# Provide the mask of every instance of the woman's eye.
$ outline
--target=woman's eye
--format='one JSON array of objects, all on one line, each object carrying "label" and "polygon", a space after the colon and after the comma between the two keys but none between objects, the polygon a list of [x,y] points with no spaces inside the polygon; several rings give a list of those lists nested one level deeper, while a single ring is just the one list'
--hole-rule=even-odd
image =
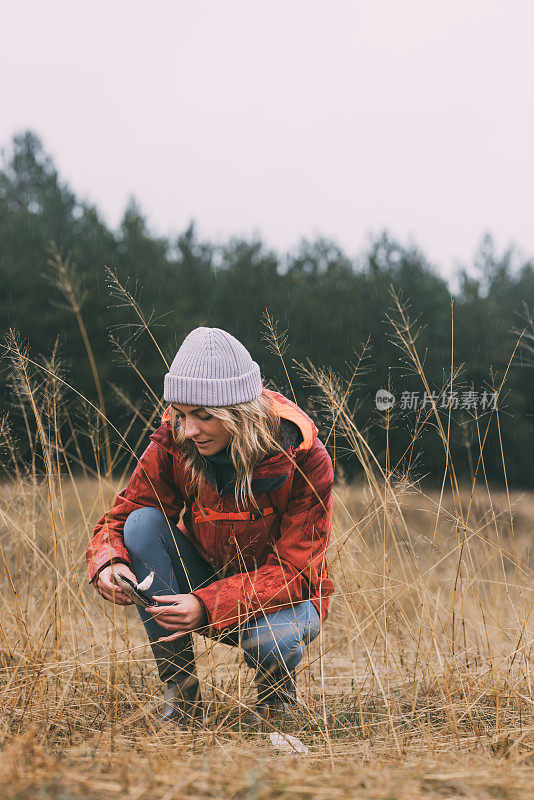
[{"label": "woman's eye", "polygon": [[[212,419],[212,415],[204,416],[202,417],[198,415],[196,415],[199,420],[203,421],[207,421],[211,419]],[[182,421],[185,419],[185,415],[181,414],[182,413],[178,413],[176,414],[177,420]]]}]

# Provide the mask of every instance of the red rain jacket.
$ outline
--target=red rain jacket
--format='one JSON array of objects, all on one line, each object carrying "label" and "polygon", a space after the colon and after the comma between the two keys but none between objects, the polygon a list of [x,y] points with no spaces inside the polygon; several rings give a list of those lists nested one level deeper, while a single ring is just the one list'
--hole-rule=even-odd
[{"label": "red rain jacket", "polygon": [[[310,417],[282,394],[264,388],[263,393],[269,397],[277,414],[297,425],[303,440],[298,446],[290,445],[284,452],[264,459],[254,470],[252,481],[253,494],[260,509],[272,509],[263,517],[229,521],[223,518],[205,520],[198,513],[198,501],[186,492],[187,477],[183,456],[172,436],[169,407],[164,413],[161,426],[149,437],[151,441],[139,460],[127,487],[118,494],[111,510],[105,513],[97,524],[87,550],[88,575],[92,581],[99,570],[113,561],[131,563],[123,539],[124,522],[131,512],[140,507],[150,506],[162,509],[191,541],[200,554],[216,568],[227,566],[225,577],[192,593],[203,603],[211,629],[221,630],[253,617],[309,599],[324,620],[328,612],[328,600],[334,585],[327,575],[325,556],[331,529],[333,478],[332,462],[325,447],[317,437],[317,429]],[[203,491],[203,507],[214,512],[236,512],[234,493],[220,495],[215,487],[206,482]],[[186,506],[181,523],[178,517]]]}]

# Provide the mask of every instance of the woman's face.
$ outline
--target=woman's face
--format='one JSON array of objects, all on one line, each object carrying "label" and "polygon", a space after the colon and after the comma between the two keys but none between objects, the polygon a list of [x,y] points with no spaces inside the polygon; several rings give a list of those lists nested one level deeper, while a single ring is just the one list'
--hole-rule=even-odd
[{"label": "woman's face", "polygon": [[204,407],[172,403],[173,408],[177,411],[177,415],[181,422],[182,429],[186,438],[191,439],[195,444],[199,452],[204,455],[213,455],[221,450],[229,444],[232,435],[226,431],[221,421],[208,413]]}]

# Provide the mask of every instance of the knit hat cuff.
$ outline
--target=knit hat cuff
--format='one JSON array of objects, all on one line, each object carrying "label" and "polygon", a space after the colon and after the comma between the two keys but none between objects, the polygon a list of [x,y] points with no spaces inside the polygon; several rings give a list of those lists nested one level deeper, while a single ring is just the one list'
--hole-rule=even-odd
[{"label": "knit hat cuff", "polygon": [[167,373],[164,380],[164,400],[168,402],[211,407],[227,406],[250,401],[258,398],[262,392],[262,385],[260,369],[257,363],[253,361],[253,367],[250,371],[239,376],[226,378],[198,378]]}]

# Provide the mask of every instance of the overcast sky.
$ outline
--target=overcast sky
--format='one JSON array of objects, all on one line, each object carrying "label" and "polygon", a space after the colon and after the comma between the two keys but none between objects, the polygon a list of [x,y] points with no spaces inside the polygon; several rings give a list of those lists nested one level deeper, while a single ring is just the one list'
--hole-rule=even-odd
[{"label": "overcast sky", "polygon": [[515,241],[525,258],[534,256],[534,107],[534,5],[527,0],[451,0],[440,4],[426,0],[343,1],[289,0],[204,2],[117,0],[20,2],[2,8],[0,143],[7,146],[14,132],[30,127],[40,135],[64,178],[84,198],[96,203],[112,226],[117,226],[130,194],[137,198],[153,232],[172,235],[195,219],[200,233],[214,239],[257,233],[278,250],[294,249],[301,237],[332,236],[353,257],[385,226],[404,243],[416,242],[447,278],[472,257],[483,232],[490,229],[500,250]]}]

